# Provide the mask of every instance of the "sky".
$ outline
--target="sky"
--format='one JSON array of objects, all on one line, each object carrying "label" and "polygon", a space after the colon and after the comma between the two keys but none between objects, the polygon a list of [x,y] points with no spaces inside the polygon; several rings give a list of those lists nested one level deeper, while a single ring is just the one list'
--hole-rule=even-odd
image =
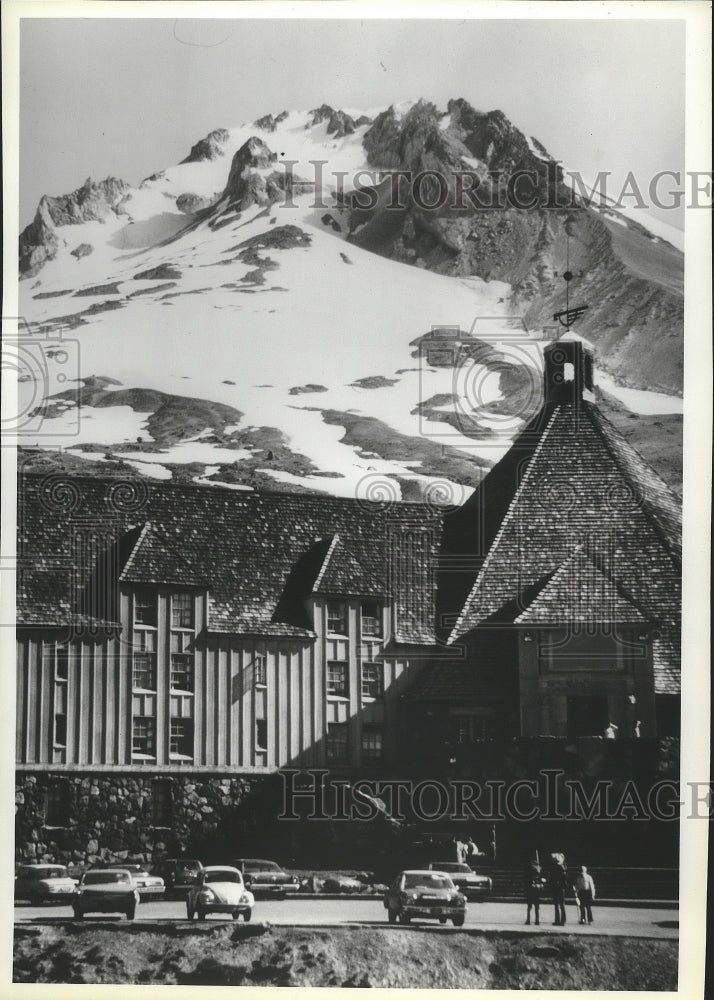
[{"label": "sky", "polygon": [[[30,223],[42,194],[61,195],[78,188],[89,175],[94,181],[112,175],[133,183],[184,158],[193,144],[214,128],[235,126],[281,109],[308,109],[322,104],[369,109],[423,96],[444,109],[449,98],[463,97],[482,112],[500,107],[517,127],[540,140],[552,155],[588,178],[605,169],[613,175],[611,190],[617,195],[629,170],[643,187],[658,170],[684,170],[684,22],[669,20],[304,20],[27,18],[20,22],[20,227]],[[681,227],[679,212],[662,210],[659,217]]]}]

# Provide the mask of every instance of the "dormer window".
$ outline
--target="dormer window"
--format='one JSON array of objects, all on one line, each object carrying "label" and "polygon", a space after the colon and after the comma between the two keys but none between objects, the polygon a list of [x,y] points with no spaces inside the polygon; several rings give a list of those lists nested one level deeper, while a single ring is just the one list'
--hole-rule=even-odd
[{"label": "dormer window", "polygon": [[157,619],[157,605],[156,594],[148,591],[136,591],[134,599],[134,625],[156,627]]},{"label": "dormer window", "polygon": [[332,600],[327,602],[327,623],[328,633],[343,635],[347,635],[347,606],[345,601]]},{"label": "dormer window", "polygon": [[366,600],[361,602],[361,631],[363,636],[382,637],[382,606],[379,601],[371,600]]}]

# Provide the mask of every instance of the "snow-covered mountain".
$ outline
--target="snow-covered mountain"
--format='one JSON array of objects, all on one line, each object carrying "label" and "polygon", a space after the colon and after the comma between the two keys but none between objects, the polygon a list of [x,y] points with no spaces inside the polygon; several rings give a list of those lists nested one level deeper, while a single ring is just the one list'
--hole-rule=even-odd
[{"label": "snow-covered mountain", "polygon": [[[133,187],[117,179],[86,183],[71,195],[44,198],[20,239],[21,315],[46,332],[45,374],[20,376],[29,418],[26,445],[53,446],[52,463],[134,468],[148,475],[274,488],[313,489],[367,497],[463,500],[538,404],[527,369],[539,368],[543,326],[562,304],[567,232],[571,266],[584,273],[577,292],[591,304],[582,331],[597,343],[611,378],[603,402],[632,436],[641,427],[653,460],[663,456],[652,444],[654,422],[668,435],[666,471],[676,481],[681,348],[681,253],[607,207],[493,211],[423,207],[435,190],[406,191],[401,207],[389,206],[397,169],[443,177],[450,193],[462,174],[492,194],[498,189],[497,171],[535,170],[545,195],[564,181],[543,147],[516,130],[500,112],[481,114],[456,100],[443,113],[420,101],[365,115],[323,106],[308,112],[283,112],[234,129],[217,129],[193,145],[184,160]],[[650,375],[651,357],[659,359],[657,379]]]}]

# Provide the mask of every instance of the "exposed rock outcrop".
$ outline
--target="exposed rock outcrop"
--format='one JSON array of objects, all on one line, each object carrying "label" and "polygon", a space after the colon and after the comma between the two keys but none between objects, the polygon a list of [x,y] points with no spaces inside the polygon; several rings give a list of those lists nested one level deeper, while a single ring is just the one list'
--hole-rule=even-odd
[{"label": "exposed rock outcrop", "polygon": [[271,114],[267,114],[258,119],[253,123],[256,128],[266,131],[273,132],[275,131],[277,125],[288,117],[288,112],[284,110],[275,117]]},{"label": "exposed rock outcrop", "polygon": [[211,198],[192,193],[182,193],[176,200],[176,206],[179,211],[188,214],[193,214],[211,207],[220,197],[220,193],[214,194]]},{"label": "exposed rock outcrop", "polygon": [[230,133],[225,128],[219,128],[211,132],[204,138],[198,141],[191,149],[187,157],[181,161],[182,164],[212,160],[224,155],[224,148],[230,137]]},{"label": "exposed rock outcrop", "polygon": [[[54,230],[58,227],[90,221],[104,221],[112,215],[120,214],[120,205],[129,187],[129,183],[110,177],[94,184],[89,177],[82,186],[70,194],[54,197],[42,196],[33,222],[22,231],[19,241],[19,270],[22,277],[34,276],[47,261],[54,258],[63,242]],[[90,244],[81,244],[73,252],[78,259],[92,250]]]},{"label": "exposed rock outcrop", "polygon": [[268,174],[264,172],[277,161],[277,157],[259,137],[253,136],[235,153],[232,161],[228,179],[220,200],[221,212],[229,209],[241,211],[253,205],[266,205],[281,199],[292,186],[292,177],[288,172],[275,170]]},{"label": "exposed rock outcrop", "polygon": [[324,104],[318,108],[314,109],[310,112],[310,118],[308,123],[308,127],[314,126],[327,121],[327,133],[338,138],[354,133],[357,127],[353,118],[342,110],[336,110],[328,105]]},{"label": "exposed rock outcrop", "polygon": [[[676,276],[682,265],[677,252],[634,224],[627,223],[627,247],[619,249],[620,226],[612,224],[563,184],[562,172],[541,144],[526,138],[500,111],[480,112],[460,98],[449,102],[446,116],[428,102],[420,101],[401,116],[393,106],[378,116],[363,138],[369,164],[385,172],[370,205],[357,195],[351,195],[350,240],[365,249],[440,273],[504,281],[511,285],[510,310],[525,319],[530,329],[553,326],[553,313],[566,305],[562,275],[569,267],[577,276],[569,291],[590,306],[577,329],[596,344],[609,370],[633,386],[670,392],[682,392],[683,300]],[[397,190],[394,170],[410,171]],[[637,270],[629,264],[628,255],[637,262]]]}]

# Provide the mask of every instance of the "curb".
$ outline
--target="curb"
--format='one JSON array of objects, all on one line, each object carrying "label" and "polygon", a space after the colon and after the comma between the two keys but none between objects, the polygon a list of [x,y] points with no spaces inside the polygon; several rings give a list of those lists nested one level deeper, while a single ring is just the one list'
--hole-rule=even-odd
[{"label": "curb", "polygon": [[[298,893],[286,895],[280,902],[300,901],[338,900],[355,902],[366,901],[383,901],[383,894],[379,893]],[[599,898],[595,902],[596,906],[643,908],[679,909],[679,900],[619,899]],[[469,900],[473,904],[481,904],[490,902],[499,903],[524,904],[524,900],[516,896],[492,895]],[[549,897],[541,897],[541,906],[552,905]],[[268,899],[261,899],[256,902],[268,902]]]}]

